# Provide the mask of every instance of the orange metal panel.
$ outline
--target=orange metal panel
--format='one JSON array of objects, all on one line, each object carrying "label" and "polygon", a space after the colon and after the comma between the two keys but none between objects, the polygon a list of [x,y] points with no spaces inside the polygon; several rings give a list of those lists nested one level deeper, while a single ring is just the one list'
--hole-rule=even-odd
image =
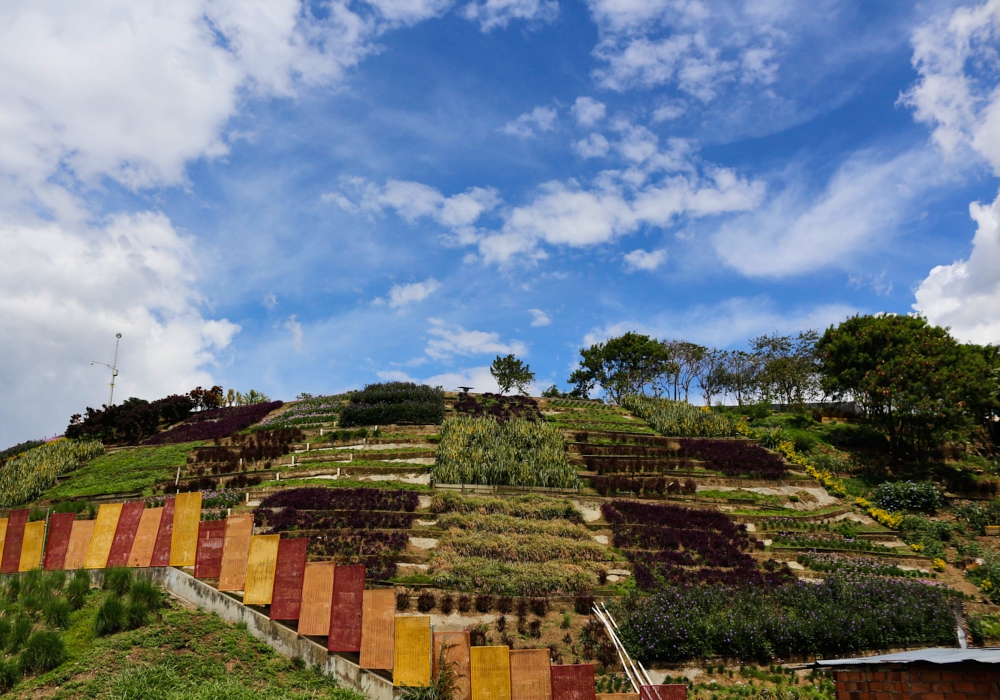
[{"label": "orange metal panel", "polygon": [[196,559],[198,529],[201,518],[202,492],[180,493],[176,495],[170,555],[170,566],[183,567],[193,567]]},{"label": "orange metal panel", "polygon": [[334,562],[307,562],[304,576],[302,602],[298,627],[298,634],[302,635],[323,636],[328,635],[330,626],[330,611],[332,599],[335,568]]},{"label": "orange metal panel", "polygon": [[435,632],[433,636],[433,659],[435,678],[438,675],[442,652],[444,652],[444,662],[451,665],[456,674],[457,688],[454,700],[471,700],[470,634],[466,631],[456,631],[454,632]]},{"label": "orange metal panel", "polygon": [[18,571],[23,572],[40,567],[45,534],[45,521],[28,522],[25,526]]},{"label": "orange metal panel", "polygon": [[360,657],[360,668],[392,670],[394,661],[394,649],[395,591],[391,589],[382,590],[365,590],[363,595],[362,634]]},{"label": "orange metal panel", "polygon": [[117,503],[101,505],[97,516],[84,567],[88,569],[102,569],[106,567],[123,504]]},{"label": "orange metal panel", "polygon": [[245,584],[248,556],[253,529],[253,514],[243,514],[241,515],[232,515],[227,518],[226,533],[218,591],[242,591]]},{"label": "orange metal panel", "polygon": [[4,551],[6,543],[6,537],[8,528],[9,518],[4,518],[0,520],[0,559],[2,559],[2,552]]},{"label": "orange metal panel", "polygon": [[640,697],[638,693],[597,693],[595,697],[598,700],[640,700]]},{"label": "orange metal panel", "polygon": [[550,657],[550,651],[546,649],[511,649],[510,656],[511,700],[551,700]]},{"label": "orange metal panel", "polygon": [[68,570],[79,569],[84,567],[95,527],[96,520],[77,520],[73,522],[64,568]]},{"label": "orange metal panel", "polygon": [[431,637],[430,616],[397,616],[395,622],[393,681],[395,686],[429,686],[431,681]]},{"label": "orange metal panel", "polygon": [[150,566],[157,535],[164,509],[160,508],[148,508],[143,510],[128,561],[128,567],[146,568]]},{"label": "orange metal panel", "polygon": [[273,588],[280,534],[252,536],[250,545],[243,603],[247,605],[269,605],[272,600]]},{"label": "orange metal panel", "polygon": [[470,651],[470,658],[472,689],[472,700],[511,700],[509,650],[508,646],[489,646],[487,647],[472,647]]}]

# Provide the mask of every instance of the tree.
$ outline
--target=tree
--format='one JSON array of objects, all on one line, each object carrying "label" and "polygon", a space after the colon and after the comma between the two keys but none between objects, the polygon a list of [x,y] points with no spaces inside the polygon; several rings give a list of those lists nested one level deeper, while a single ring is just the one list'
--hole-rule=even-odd
[{"label": "tree", "polygon": [[776,399],[787,407],[797,404],[801,405],[807,397],[815,393],[818,385],[815,346],[819,337],[817,332],[811,331],[800,332],[797,336],[763,335],[750,340],[751,349],[760,369],[758,376],[758,388],[763,399],[770,401]]},{"label": "tree", "polygon": [[698,368],[697,380],[702,392],[706,407],[711,405],[712,397],[725,391],[726,380],[727,352],[712,348],[707,349]]},{"label": "tree", "polygon": [[724,361],[724,368],[721,375],[721,381],[722,387],[726,392],[735,396],[738,405],[742,407],[747,403],[751,402],[758,387],[759,365],[759,359],[755,356],[740,350],[726,353]]},{"label": "tree", "polygon": [[670,369],[670,352],[665,344],[646,335],[628,332],[623,335],[581,350],[581,366],[570,375],[569,383],[576,385],[575,393],[586,398],[598,384],[608,395],[611,400],[617,404],[624,395],[645,393],[645,388]]},{"label": "tree", "polygon": [[533,381],[535,376],[527,364],[516,358],[514,354],[510,354],[505,357],[497,356],[492,364],[490,371],[500,389],[500,393],[504,394],[514,388],[521,394],[526,394],[527,386]]}]

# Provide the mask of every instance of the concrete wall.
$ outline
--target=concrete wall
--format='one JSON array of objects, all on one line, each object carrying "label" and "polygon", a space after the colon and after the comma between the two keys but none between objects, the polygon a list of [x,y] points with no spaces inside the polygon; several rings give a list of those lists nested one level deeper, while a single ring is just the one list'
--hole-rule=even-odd
[{"label": "concrete wall", "polygon": [[[373,700],[393,700],[399,695],[391,681],[360,667],[348,659],[328,652],[324,646],[304,637],[282,624],[271,620],[265,615],[244,605],[239,601],[178,569],[171,567],[156,567],[147,569],[132,569],[136,575],[150,578],[171,593],[204,610],[216,613],[223,619],[232,623],[245,622],[249,633],[267,644],[286,657],[303,659],[308,666],[320,665],[324,674],[335,676],[344,686],[358,690]],[[93,570],[91,575],[95,585],[99,584],[103,571]]]},{"label": "concrete wall", "polygon": [[836,695],[837,700],[993,700],[1000,697],[1000,669],[993,665],[976,662],[964,662],[951,664],[881,664],[859,665],[848,670],[838,670],[835,675]]}]

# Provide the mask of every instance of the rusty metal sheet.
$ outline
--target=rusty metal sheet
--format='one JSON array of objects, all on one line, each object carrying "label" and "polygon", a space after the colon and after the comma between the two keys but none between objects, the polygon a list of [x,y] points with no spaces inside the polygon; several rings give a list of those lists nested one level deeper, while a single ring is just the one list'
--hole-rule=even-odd
[{"label": "rusty metal sheet", "polygon": [[8,518],[0,519],[0,561],[2,561],[2,554],[5,548],[6,536],[9,520]]},{"label": "rusty metal sheet", "polygon": [[107,562],[107,567],[126,566],[133,544],[141,516],[145,508],[144,502],[138,501],[124,503],[123,505]]},{"label": "rusty metal sheet", "polygon": [[170,552],[172,537],[173,520],[175,507],[175,497],[168,497],[165,501],[156,536],[154,547],[149,566],[154,567],[165,567],[170,565]]},{"label": "rusty metal sheet", "polygon": [[88,569],[102,569],[106,567],[108,558],[123,505],[122,503],[100,505],[84,567]]},{"label": "rusty metal sheet", "polygon": [[457,676],[457,686],[454,700],[471,700],[470,634],[466,631],[455,631],[453,632],[434,632],[433,637],[433,662],[435,679],[437,678],[441,661],[442,650],[444,653],[444,662],[452,666]]},{"label": "rusty metal sheet", "polygon": [[45,520],[26,523],[23,535],[22,547],[19,562],[19,572],[40,568],[45,535]]},{"label": "rusty metal sheet", "polygon": [[199,579],[212,578],[218,578],[220,573],[226,524],[224,520],[216,520],[212,521],[202,521],[199,526],[198,540],[194,573],[194,577]]},{"label": "rusty metal sheet", "polygon": [[281,539],[279,545],[270,614],[271,620],[299,620],[302,593],[308,543],[308,538]]},{"label": "rusty metal sheet", "polygon": [[4,545],[3,554],[0,560],[0,573],[16,573],[19,568],[24,527],[27,523],[28,515],[28,509],[10,510]]},{"label": "rusty metal sheet", "polygon": [[240,591],[244,589],[249,551],[253,528],[253,515],[249,514],[229,515],[226,521],[226,532],[218,590],[223,591]]},{"label": "rusty metal sheet", "polygon": [[336,566],[331,607],[331,616],[327,649],[332,652],[359,652],[361,648],[362,616],[362,608],[366,569],[364,565]]},{"label": "rusty metal sheet", "polygon": [[130,553],[127,565],[134,568],[146,568],[151,565],[157,536],[164,508],[145,508],[142,513]]},{"label": "rusty metal sheet", "polygon": [[73,524],[76,517],[74,513],[54,513],[50,516],[48,538],[46,544],[46,550],[44,560],[44,567],[46,571],[63,570]]},{"label": "rusty metal sheet", "polygon": [[395,623],[393,681],[395,686],[429,686],[431,681],[431,654],[432,648],[430,616],[421,615],[396,616]]},{"label": "rusty metal sheet", "polygon": [[395,591],[391,589],[363,591],[362,632],[360,658],[360,668],[371,669],[393,670],[394,662],[395,608]]},{"label": "rusty metal sheet", "polygon": [[201,509],[202,495],[200,491],[186,493],[178,493],[175,499],[170,555],[170,566],[181,567],[193,567],[196,559],[198,529],[201,518]]},{"label": "rusty metal sheet", "polygon": [[298,626],[298,634],[305,636],[325,636],[329,633],[330,623],[330,611],[334,585],[335,567],[334,562],[308,562],[305,567],[303,583],[302,601]]},{"label": "rusty metal sheet", "polygon": [[640,691],[639,696],[640,700],[687,700],[687,686],[684,684],[666,684],[664,685],[650,685],[640,686]]},{"label": "rusty metal sheet", "polygon": [[471,647],[470,654],[472,700],[511,700],[511,694],[509,648],[504,646]]},{"label": "rusty metal sheet", "polygon": [[511,700],[551,700],[550,659],[550,651],[546,649],[511,649],[510,654],[510,668]]},{"label": "rusty metal sheet", "polygon": [[596,700],[594,670],[594,666],[590,664],[576,664],[574,665],[554,665],[550,667],[552,694],[552,700]]},{"label": "rusty metal sheet", "polygon": [[280,534],[252,536],[250,545],[243,603],[247,605],[271,605]]},{"label": "rusty metal sheet", "polygon": [[596,700],[639,700],[639,693],[596,693]]},{"label": "rusty metal sheet", "polygon": [[85,564],[96,521],[92,520],[77,520],[73,522],[64,565],[65,569],[70,570],[83,568]]}]

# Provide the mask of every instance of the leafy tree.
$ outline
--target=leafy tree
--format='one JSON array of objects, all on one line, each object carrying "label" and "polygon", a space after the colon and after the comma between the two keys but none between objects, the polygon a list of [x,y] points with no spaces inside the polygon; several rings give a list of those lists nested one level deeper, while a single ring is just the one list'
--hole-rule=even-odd
[{"label": "leafy tree", "polygon": [[497,356],[492,364],[490,371],[499,386],[501,394],[505,394],[513,388],[517,389],[518,393],[525,394],[528,385],[533,381],[535,376],[527,364],[516,358],[514,354],[510,354],[505,357]]},{"label": "leafy tree", "polygon": [[726,370],[728,353],[714,348],[707,349],[698,368],[697,380],[702,392],[706,407],[711,405],[712,397],[723,392],[726,385]]},{"label": "leafy tree", "polygon": [[553,384],[546,389],[542,391],[542,397],[547,398],[575,398],[576,394],[569,392],[564,392],[559,389],[557,385]]},{"label": "leafy tree", "polygon": [[797,336],[763,335],[750,340],[750,346],[760,369],[757,379],[757,386],[762,399],[769,401],[775,399],[787,406],[803,403],[807,397],[815,393],[818,385],[815,346],[819,337],[817,332],[811,331],[800,332]]},{"label": "leafy tree", "polygon": [[645,335],[629,332],[623,335],[581,350],[580,367],[571,374],[568,382],[576,386],[574,393],[586,398],[596,386],[600,386],[616,404],[622,397],[629,394],[644,394],[646,387],[652,385],[657,379],[671,370],[671,356],[669,348],[662,342]]},{"label": "leafy tree", "polygon": [[759,384],[760,363],[758,357],[744,351],[738,350],[729,352],[725,355],[724,368],[721,372],[722,387],[728,393],[736,397],[737,403],[741,407],[748,403],[752,403]]},{"label": "leafy tree", "polygon": [[674,340],[665,343],[670,355],[670,362],[664,375],[668,385],[672,388],[672,397],[675,401],[681,399],[681,391],[686,402],[689,397],[690,387],[701,372],[701,366],[705,359],[707,348],[690,342]]}]

